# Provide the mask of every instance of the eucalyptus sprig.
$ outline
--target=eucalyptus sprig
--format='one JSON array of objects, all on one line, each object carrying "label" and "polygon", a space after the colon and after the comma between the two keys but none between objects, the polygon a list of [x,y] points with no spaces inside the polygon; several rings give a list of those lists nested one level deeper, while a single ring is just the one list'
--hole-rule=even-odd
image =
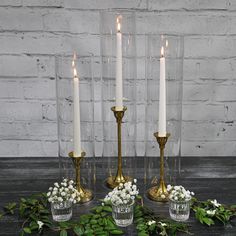
[{"label": "eucalyptus sprig", "polygon": [[19,215],[23,222],[21,228],[22,228],[20,234],[22,236],[26,233],[26,234],[30,234],[33,232],[37,232],[42,233],[42,231],[46,228],[50,228],[52,224],[52,223],[49,218],[50,212],[48,209],[48,205],[45,192],[40,194],[36,194],[31,196],[32,197],[25,198],[21,198],[19,202],[20,203],[13,202],[9,203],[5,206],[3,208],[4,212],[0,215],[2,216],[7,215],[14,215],[17,211]]},{"label": "eucalyptus sprig", "polygon": [[201,224],[205,224],[209,226],[213,225],[218,221],[225,225],[226,224],[230,221],[233,216],[236,216],[236,205],[231,205],[233,206],[228,207],[217,202],[217,200],[198,201],[197,199],[194,199],[192,207],[192,209],[195,213],[196,218]]},{"label": "eucalyptus sprig", "polygon": [[182,232],[189,233],[187,224],[177,222],[163,218],[157,215],[150,209],[144,206],[140,205],[136,205],[134,211],[134,220],[138,234],[138,236],[160,235],[165,236],[172,235],[172,236],[176,235],[177,232]]},{"label": "eucalyptus sprig", "polygon": [[109,204],[102,203],[102,205],[99,205],[91,209],[90,213],[81,215],[79,221],[55,222],[53,221],[50,216],[49,206],[46,194],[42,193],[43,194],[33,195],[28,198],[21,198],[19,203],[13,202],[8,204],[4,207],[4,211],[0,216],[8,215],[19,214],[21,220],[23,221],[20,236],[27,234],[37,233],[41,234],[45,231],[50,231],[59,232],[60,236],[67,236],[69,232],[74,235],[85,236],[93,235],[100,236],[119,235],[123,235],[123,231],[118,228],[115,223],[111,215],[112,209]]}]

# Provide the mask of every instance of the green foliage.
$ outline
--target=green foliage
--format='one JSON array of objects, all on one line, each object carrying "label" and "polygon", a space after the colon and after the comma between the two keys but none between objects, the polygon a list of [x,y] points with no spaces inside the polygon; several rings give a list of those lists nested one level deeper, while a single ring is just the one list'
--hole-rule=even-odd
[{"label": "green foliage", "polygon": [[182,232],[189,233],[188,231],[188,227],[186,224],[175,222],[174,221],[159,217],[153,211],[148,208],[144,206],[138,205],[136,205],[134,211],[134,216],[137,232],[138,230],[138,236],[159,235],[167,236],[168,235],[176,235],[177,232]]},{"label": "green foliage", "polygon": [[202,201],[197,201],[195,198],[192,208],[195,213],[195,216],[198,221],[202,224],[205,224],[209,226],[214,225],[216,221],[218,221],[225,225],[227,223],[231,220],[232,217],[236,215],[235,212],[236,212],[235,205],[233,205],[229,207],[223,206],[225,205],[215,206],[212,202],[212,200]]},{"label": "green foliage", "polygon": [[[94,235],[99,236],[124,235],[124,232],[118,227],[116,225],[111,215],[112,209],[110,204],[103,204],[92,208],[88,214],[81,215],[79,220],[75,222],[74,221],[60,222],[59,223],[52,221],[46,196],[45,193],[34,195],[28,198],[21,198],[19,203],[12,202],[3,207],[4,212],[0,213],[0,218],[7,214],[12,215],[18,213],[23,222],[20,236],[25,236],[34,233],[43,234],[44,231],[56,231],[61,236],[65,236],[73,234],[79,236],[92,236]],[[189,233],[187,224],[177,222],[163,218],[157,215],[151,210],[143,205],[143,200],[139,195],[136,200],[141,204],[136,204],[134,210],[134,222],[136,226],[137,234],[139,236],[160,235],[164,236],[175,235],[179,232]],[[192,208],[195,213],[196,219],[200,222],[209,226],[214,225],[217,220],[225,224],[230,221],[231,218],[236,215],[236,204],[229,207],[221,205],[216,207],[210,200],[203,202],[193,199],[193,203]],[[209,210],[215,213],[209,216]]]}]

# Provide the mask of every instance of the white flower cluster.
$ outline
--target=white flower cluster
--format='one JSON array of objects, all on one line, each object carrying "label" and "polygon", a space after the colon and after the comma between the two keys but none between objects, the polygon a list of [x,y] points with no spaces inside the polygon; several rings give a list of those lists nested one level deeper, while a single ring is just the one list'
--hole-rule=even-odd
[{"label": "white flower cluster", "polygon": [[169,193],[169,199],[176,201],[183,201],[190,200],[193,195],[194,197],[194,192],[189,192],[191,191],[187,190],[182,186],[173,186],[169,185],[167,186],[167,190]]},{"label": "white flower cluster", "polygon": [[42,230],[42,228],[44,224],[42,221],[37,221],[39,231],[41,228]]},{"label": "white flower cluster", "polygon": [[48,193],[47,192],[48,201],[51,203],[61,203],[67,201],[71,201],[72,203],[76,203],[80,201],[80,197],[79,193],[74,186],[74,182],[73,180],[69,180],[65,178],[64,178],[62,182],[60,184],[56,182],[53,187],[50,187]]},{"label": "white flower cluster", "polygon": [[210,202],[211,202],[213,206],[217,207],[217,208],[221,206],[221,204],[217,202],[216,198],[215,200],[211,200]]},{"label": "white flower cluster", "polygon": [[206,213],[210,216],[214,216],[216,212],[216,210],[207,210]]},{"label": "white flower cluster", "polygon": [[137,184],[136,186],[137,181],[138,180],[134,179],[134,183],[130,182],[125,183],[120,185],[112,190],[112,191],[108,193],[104,199],[104,201],[111,201],[113,204],[118,205],[128,204],[132,203],[137,195],[138,195],[139,191],[137,188]]},{"label": "white flower cluster", "polygon": [[[221,206],[221,204],[217,202],[216,198],[215,200],[211,200],[210,202],[214,208],[217,208]],[[206,211],[207,215],[210,216],[214,216],[216,213],[216,209],[210,209]]]}]

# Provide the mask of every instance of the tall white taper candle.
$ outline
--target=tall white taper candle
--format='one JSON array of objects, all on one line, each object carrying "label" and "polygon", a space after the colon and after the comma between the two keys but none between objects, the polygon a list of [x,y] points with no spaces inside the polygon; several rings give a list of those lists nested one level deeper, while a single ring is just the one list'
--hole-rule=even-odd
[{"label": "tall white taper candle", "polygon": [[122,35],[121,30],[120,17],[117,17],[117,26],[116,45],[116,110],[122,110],[123,108],[123,93],[122,68]]},{"label": "tall white taper candle", "polygon": [[165,66],[165,60],[164,53],[164,49],[162,46],[161,50],[160,65],[160,78],[159,97],[159,126],[158,133],[159,137],[165,137],[166,135],[166,85]]},{"label": "tall white taper candle", "polygon": [[74,75],[73,81],[73,85],[74,95],[73,93],[74,100],[74,104],[73,109],[74,107],[73,118],[73,126],[74,124],[73,130],[74,144],[74,148],[73,153],[74,151],[74,156],[81,156],[81,140],[80,121],[80,108],[79,89],[79,80],[75,66],[75,62],[73,61],[72,63]]}]

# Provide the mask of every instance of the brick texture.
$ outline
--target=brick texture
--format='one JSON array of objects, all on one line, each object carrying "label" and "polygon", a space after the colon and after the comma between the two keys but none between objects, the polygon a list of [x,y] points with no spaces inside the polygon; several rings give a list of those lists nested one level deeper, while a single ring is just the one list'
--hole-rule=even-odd
[{"label": "brick texture", "polygon": [[[57,142],[57,135],[55,89],[55,71],[54,54],[77,50],[80,55],[92,54],[99,57],[100,53],[99,28],[99,11],[105,9],[114,9],[119,8],[136,10],[136,19],[138,38],[138,57],[137,110],[139,128],[137,132],[140,156],[144,153],[143,133],[145,129],[144,122],[145,98],[143,89],[145,85],[144,42],[144,34],[164,31],[169,32],[178,32],[185,35],[184,80],[182,155],[219,156],[236,154],[236,91],[236,14],[236,2],[232,0],[133,0],[127,1],[121,0],[0,0],[0,140],[0,156],[56,156],[58,151]],[[98,100],[95,107],[96,115],[96,139],[97,155],[101,155],[101,138],[102,128],[99,123],[100,117],[99,109],[101,105]],[[100,84],[97,80],[95,93],[96,101],[101,95],[99,91]],[[99,58],[95,65],[97,78],[99,78]]]}]

